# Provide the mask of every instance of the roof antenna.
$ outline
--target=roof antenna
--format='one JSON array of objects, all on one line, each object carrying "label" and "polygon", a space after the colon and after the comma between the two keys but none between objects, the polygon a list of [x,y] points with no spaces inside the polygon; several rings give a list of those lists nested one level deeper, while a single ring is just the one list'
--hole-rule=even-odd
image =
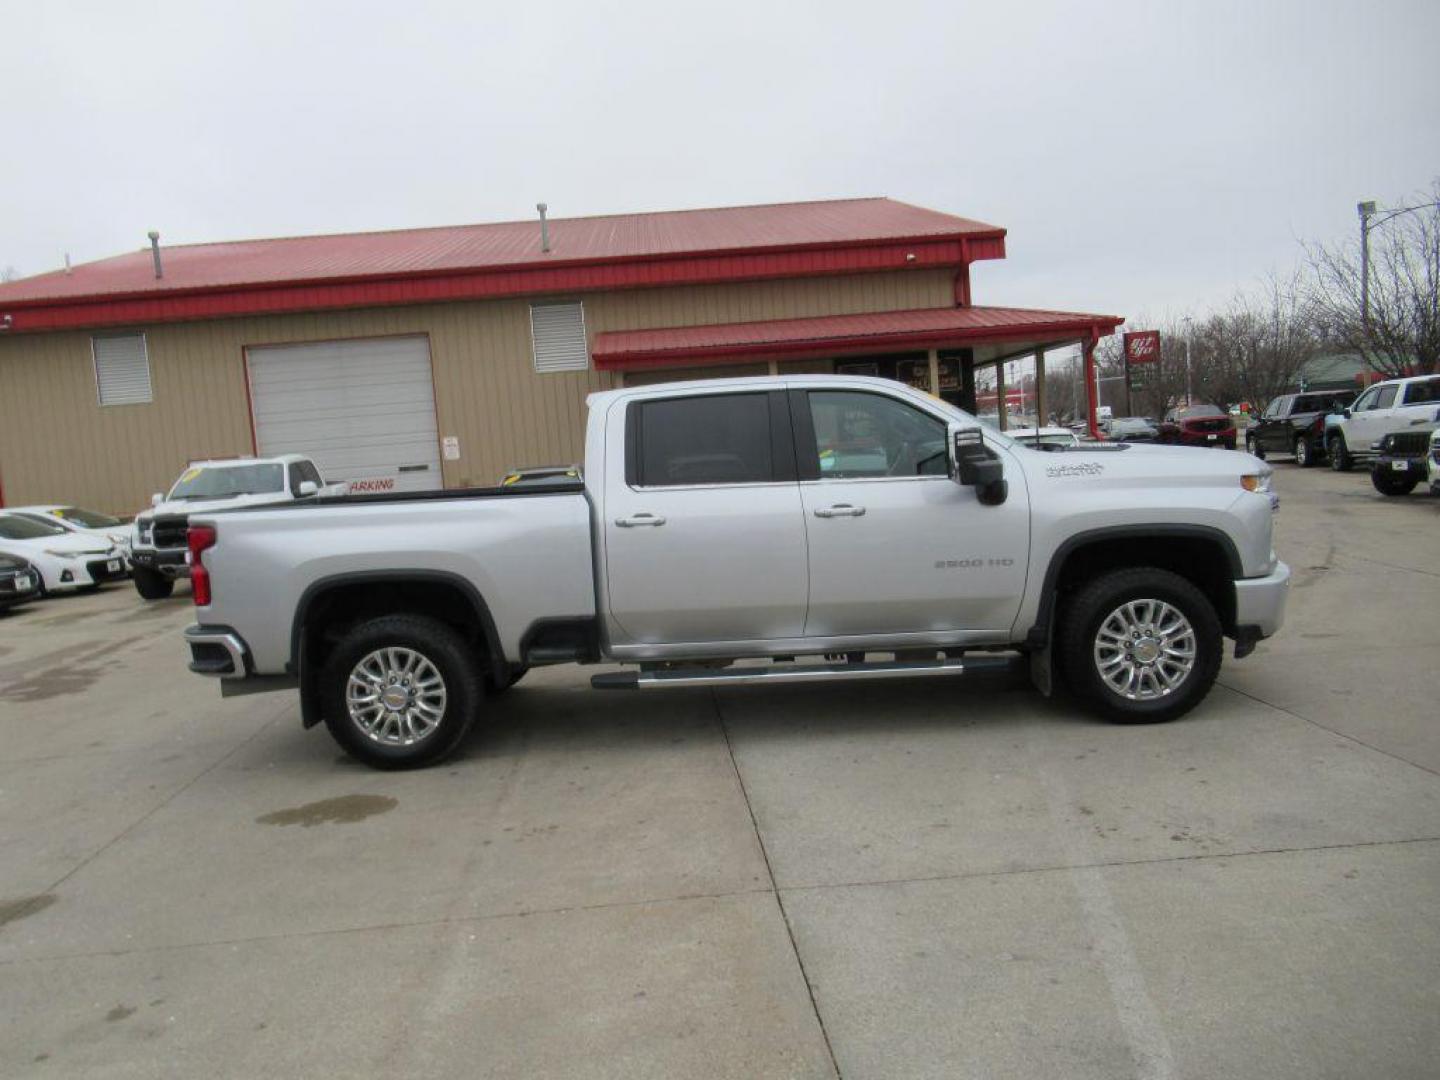
[{"label": "roof antenna", "polygon": [[548,224],[546,215],[548,208],[547,203],[541,202],[536,204],[540,219],[542,239],[542,253],[549,253],[550,247]]},{"label": "roof antenna", "polygon": [[152,256],[154,269],[154,275],[157,280],[163,278],[159,238],[160,234],[155,229],[148,232],[148,237],[151,243]]}]

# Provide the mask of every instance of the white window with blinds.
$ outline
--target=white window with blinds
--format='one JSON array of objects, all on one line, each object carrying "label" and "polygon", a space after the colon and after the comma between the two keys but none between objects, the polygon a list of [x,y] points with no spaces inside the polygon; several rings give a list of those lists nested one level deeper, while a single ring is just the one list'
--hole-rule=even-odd
[{"label": "white window with blinds", "polygon": [[98,399],[100,406],[151,403],[152,393],[145,334],[92,336],[92,349],[96,378]]},{"label": "white window with blinds", "polygon": [[539,373],[585,370],[590,367],[583,309],[583,303],[531,304],[532,345],[535,371]]}]

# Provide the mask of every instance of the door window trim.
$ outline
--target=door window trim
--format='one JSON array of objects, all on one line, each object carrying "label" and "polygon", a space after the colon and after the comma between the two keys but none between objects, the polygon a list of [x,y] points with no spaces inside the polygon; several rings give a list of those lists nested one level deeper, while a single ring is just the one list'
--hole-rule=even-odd
[{"label": "door window trim", "polygon": [[[674,491],[743,488],[761,488],[795,484],[796,478],[795,444],[792,436],[790,412],[784,397],[786,391],[756,388],[718,392],[692,392],[652,396],[626,402],[624,470],[626,486],[635,491]],[[645,406],[656,403],[698,399],[737,396],[764,396],[767,400],[771,450],[772,476],[771,480],[649,485],[640,482],[643,447],[641,412]]]},{"label": "door window trim", "polygon": [[812,386],[793,388],[788,391],[790,423],[794,436],[793,451],[797,477],[801,484],[820,483],[863,483],[933,481],[939,480],[950,482],[952,478],[946,474],[850,477],[824,476],[819,469],[819,449],[809,402],[809,394],[814,392],[859,394],[878,398],[910,408],[942,425],[949,438],[949,423],[947,419],[921,408],[902,397],[873,390],[847,386],[830,388]]}]

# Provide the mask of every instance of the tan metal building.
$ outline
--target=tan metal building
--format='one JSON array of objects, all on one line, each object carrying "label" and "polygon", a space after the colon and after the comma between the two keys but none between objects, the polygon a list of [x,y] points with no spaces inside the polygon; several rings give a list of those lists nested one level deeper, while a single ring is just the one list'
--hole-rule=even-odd
[{"label": "tan metal building", "polygon": [[973,407],[975,367],[1075,341],[1088,351],[1121,321],[1113,316],[977,307],[970,303],[970,263],[1005,256],[1003,229],[882,198],[258,241],[149,249],[0,286],[0,503],[71,502],[112,512],[133,513],[194,459],[285,452],[310,453],[327,477],[378,490],[491,485],[511,466],[580,460],[586,394],[626,382],[786,371],[857,370],[901,378]]}]

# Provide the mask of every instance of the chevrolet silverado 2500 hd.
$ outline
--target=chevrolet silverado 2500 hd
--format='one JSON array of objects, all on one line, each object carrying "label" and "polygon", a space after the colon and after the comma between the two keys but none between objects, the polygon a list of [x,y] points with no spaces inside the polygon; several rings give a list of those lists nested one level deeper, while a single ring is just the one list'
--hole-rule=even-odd
[{"label": "chevrolet silverado 2500 hd", "polygon": [[1241,657],[1282,624],[1290,571],[1273,553],[1269,467],[1247,454],[1107,443],[1045,454],[1021,445],[939,400],[889,380],[816,376],[679,383],[598,393],[590,399],[583,479],[565,484],[334,499],[190,515],[188,545],[198,622],[186,631],[194,672],[220,677],[223,693],[298,687],[306,726],[323,721],[346,750],[374,766],[399,767],[434,762],[454,747],[485,707],[486,693],[504,689],[536,664],[610,662],[635,666],[593,676],[593,686],[617,689],[964,673],[1028,655],[1035,683],[1048,694],[1053,670],[1089,705],[1120,722],[1171,720],[1201,701],[1216,677],[1226,635]]}]

